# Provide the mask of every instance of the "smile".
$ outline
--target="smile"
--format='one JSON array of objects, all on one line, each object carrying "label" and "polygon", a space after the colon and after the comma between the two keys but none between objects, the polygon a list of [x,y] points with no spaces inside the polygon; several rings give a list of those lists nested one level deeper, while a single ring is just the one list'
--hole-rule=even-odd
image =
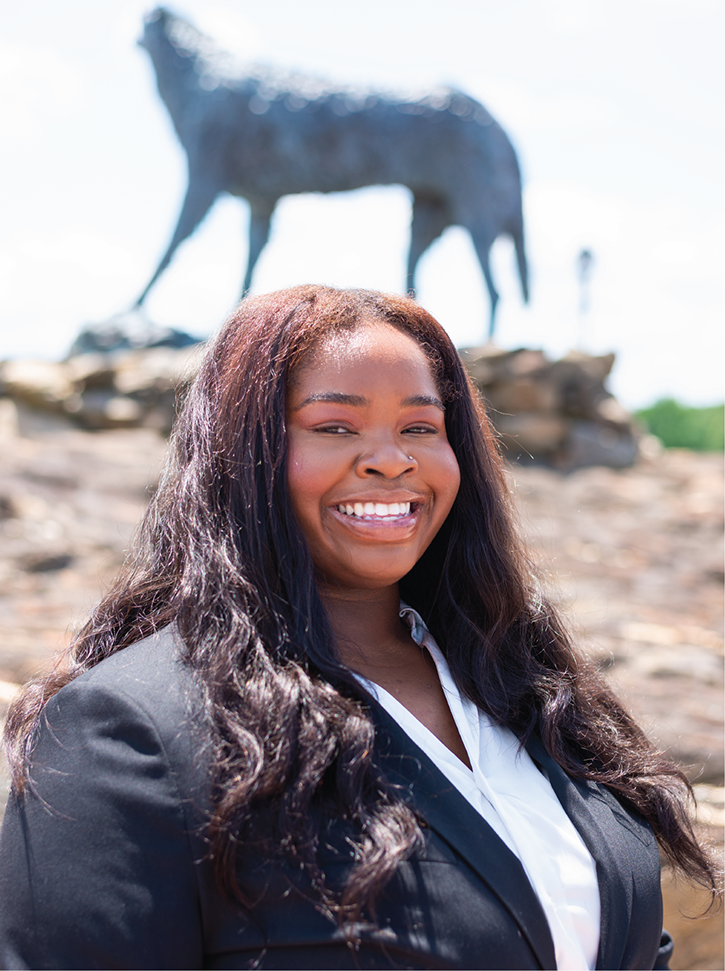
[{"label": "smile", "polygon": [[356,502],[354,503],[340,504],[332,508],[342,515],[369,521],[379,521],[390,522],[410,516],[411,502],[392,503],[368,502]]}]

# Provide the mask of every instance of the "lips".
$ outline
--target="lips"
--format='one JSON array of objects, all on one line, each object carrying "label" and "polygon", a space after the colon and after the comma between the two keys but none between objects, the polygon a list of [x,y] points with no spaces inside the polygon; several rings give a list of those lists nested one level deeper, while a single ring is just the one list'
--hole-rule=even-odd
[{"label": "lips", "polygon": [[409,516],[411,512],[411,502],[395,502],[391,503],[373,502],[356,502],[352,503],[339,504],[333,508],[342,515],[367,521],[384,521],[389,522]]}]

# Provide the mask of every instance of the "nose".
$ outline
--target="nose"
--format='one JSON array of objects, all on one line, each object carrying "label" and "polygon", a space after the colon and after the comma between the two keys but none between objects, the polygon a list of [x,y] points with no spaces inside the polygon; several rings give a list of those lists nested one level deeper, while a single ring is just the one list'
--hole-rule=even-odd
[{"label": "nose", "polygon": [[373,476],[381,476],[387,479],[394,479],[417,471],[419,462],[411,455],[397,442],[386,440],[377,443],[359,456],[355,469],[357,475],[362,478],[367,478]]}]

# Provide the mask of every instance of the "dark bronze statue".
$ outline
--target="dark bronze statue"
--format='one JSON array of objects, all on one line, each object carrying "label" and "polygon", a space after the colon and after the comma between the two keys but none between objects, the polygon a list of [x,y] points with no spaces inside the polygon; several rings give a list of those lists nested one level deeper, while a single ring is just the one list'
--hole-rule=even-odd
[{"label": "dark bronze statue", "polygon": [[186,21],[159,7],[146,18],[142,44],[152,57],[160,92],[188,158],[188,188],[177,225],[167,251],[136,305],[140,305],[181,242],[190,236],[223,191],[246,199],[251,207],[249,257],[242,290],[249,289],[255,264],[268,238],[272,213],[279,198],[294,193],[346,191],[369,185],[403,184],[413,193],[413,210],[406,286],[412,290],[416,266],[422,254],[449,225],[460,225],[470,232],[491,299],[490,338],[498,296],[490,273],[489,251],[497,236],[508,234],[514,241],[524,299],[528,298],[526,257],[524,252],[520,173],[515,152],[502,128],[481,104],[457,90],[442,87],[417,100],[351,89],[333,91],[317,78],[260,71],[241,76],[229,69],[226,57]]}]

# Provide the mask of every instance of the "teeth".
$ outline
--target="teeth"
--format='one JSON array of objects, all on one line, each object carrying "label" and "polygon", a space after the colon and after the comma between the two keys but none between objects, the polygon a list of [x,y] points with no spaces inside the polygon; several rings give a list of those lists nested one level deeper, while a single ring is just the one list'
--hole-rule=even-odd
[{"label": "teeth", "polygon": [[410,514],[411,502],[399,503],[374,503],[370,502],[364,503],[357,502],[353,504],[341,504],[336,507],[341,514],[363,518],[368,518],[373,517],[377,518],[398,517],[406,516]]}]

